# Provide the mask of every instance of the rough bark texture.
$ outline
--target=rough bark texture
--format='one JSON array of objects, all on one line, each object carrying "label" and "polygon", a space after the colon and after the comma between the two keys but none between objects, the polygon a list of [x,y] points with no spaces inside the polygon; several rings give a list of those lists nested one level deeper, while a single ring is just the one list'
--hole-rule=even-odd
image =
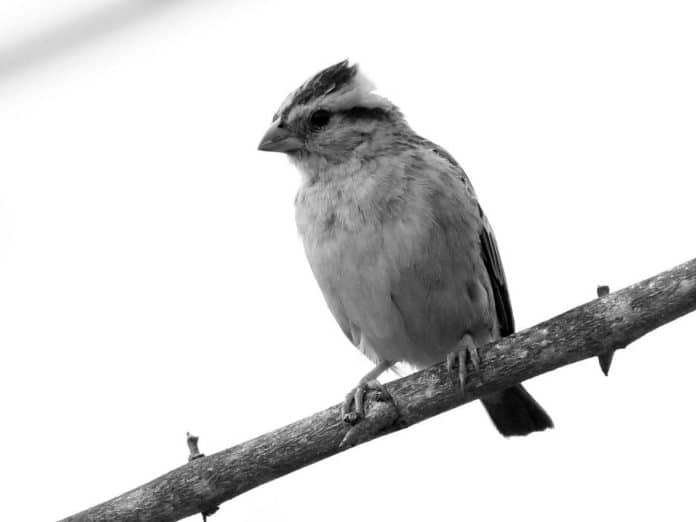
[{"label": "rough bark texture", "polygon": [[338,405],[259,437],[215,454],[196,459],[146,484],[66,519],[62,522],[149,521],[174,521],[214,507],[257,486],[342,451],[353,445],[411,425],[492,392],[568,364],[624,347],[654,329],[696,309],[696,258],[659,275],[578,307],[529,329],[508,337],[481,350],[481,370],[471,375],[468,390],[463,393],[442,363],[387,385],[397,405],[375,396],[368,406],[367,419],[352,428],[342,421]]}]

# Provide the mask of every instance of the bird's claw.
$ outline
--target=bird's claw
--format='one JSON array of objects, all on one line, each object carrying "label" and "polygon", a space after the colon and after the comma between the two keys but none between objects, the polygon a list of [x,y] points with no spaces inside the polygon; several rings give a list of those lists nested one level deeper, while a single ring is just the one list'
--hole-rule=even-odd
[{"label": "bird's claw", "polygon": [[470,337],[464,340],[458,349],[452,352],[447,355],[447,369],[450,373],[457,367],[457,375],[460,389],[464,391],[467,381],[469,375],[466,361],[470,362],[475,372],[479,371],[480,365],[480,357],[476,346]]},{"label": "bird's claw", "polygon": [[372,380],[359,384],[347,394],[342,407],[341,413],[343,421],[349,424],[353,425],[360,421],[365,415],[365,405],[368,392],[374,392],[370,395],[370,399],[377,401],[393,401],[391,396],[384,386],[378,380]]}]

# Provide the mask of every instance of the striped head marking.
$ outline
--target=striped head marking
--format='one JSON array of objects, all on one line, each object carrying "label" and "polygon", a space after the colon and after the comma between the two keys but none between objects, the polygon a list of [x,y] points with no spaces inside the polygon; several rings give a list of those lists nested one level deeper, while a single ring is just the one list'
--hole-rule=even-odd
[{"label": "striped head marking", "polygon": [[344,60],[321,71],[310,78],[288,96],[274,116],[271,127],[259,146],[261,150],[285,152],[295,158],[321,157],[324,161],[335,164],[345,161],[361,146],[369,142],[378,131],[403,120],[397,107],[386,99],[374,93],[375,86],[361,71],[358,65]]}]

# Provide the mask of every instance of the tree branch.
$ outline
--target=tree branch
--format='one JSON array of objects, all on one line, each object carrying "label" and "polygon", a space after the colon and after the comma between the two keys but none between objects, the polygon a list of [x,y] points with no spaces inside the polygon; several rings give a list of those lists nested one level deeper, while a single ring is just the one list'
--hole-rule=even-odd
[{"label": "tree branch", "polygon": [[108,501],[67,518],[61,522],[151,521],[162,522],[176,521],[199,512],[204,512],[255,487],[344,450],[350,446],[411,425],[482,396],[562,366],[624,347],[652,330],[696,309],[696,258],[671,270],[580,306],[536,326],[515,334],[481,349],[481,371],[472,374],[466,392],[461,392],[443,363],[388,384],[387,388],[397,404],[374,397],[368,406],[366,419],[351,428],[342,421],[338,405],[241,444],[209,456],[198,458],[150,482]]}]

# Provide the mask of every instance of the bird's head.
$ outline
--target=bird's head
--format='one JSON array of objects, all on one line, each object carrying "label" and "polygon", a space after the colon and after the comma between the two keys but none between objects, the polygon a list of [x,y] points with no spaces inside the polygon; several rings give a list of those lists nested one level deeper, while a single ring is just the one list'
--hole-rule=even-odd
[{"label": "bird's head", "polygon": [[356,64],[350,66],[347,60],[324,69],[316,74],[288,96],[274,116],[271,126],[260,143],[259,150],[287,153],[297,163],[320,163],[334,165],[356,159],[361,160],[384,152],[405,123],[397,107],[387,100],[373,92],[375,87],[362,73]]}]

